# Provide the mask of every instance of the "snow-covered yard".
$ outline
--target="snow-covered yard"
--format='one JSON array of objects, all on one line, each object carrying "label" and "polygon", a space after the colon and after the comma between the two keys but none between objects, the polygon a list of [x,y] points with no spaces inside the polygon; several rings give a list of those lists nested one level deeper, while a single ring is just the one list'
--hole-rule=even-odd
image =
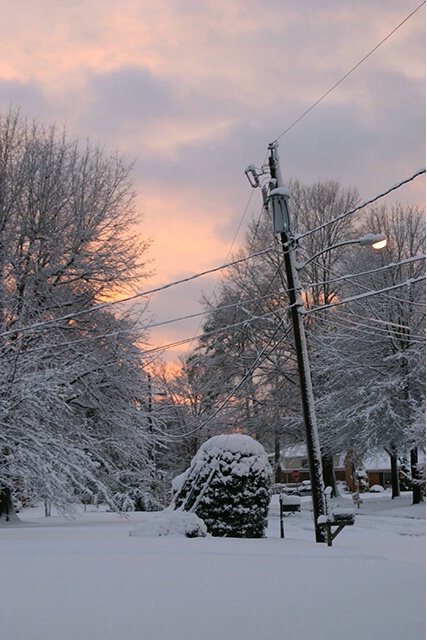
[{"label": "snow-covered yard", "polygon": [[[393,500],[386,494],[365,495],[354,526],[346,527],[330,547],[315,543],[310,498],[303,498],[302,512],[285,519],[285,539],[280,539],[278,497],[272,499],[267,539],[186,538],[181,536],[148,537],[130,536],[129,532],[139,524],[156,517],[154,513],[134,513],[125,518],[100,510],[86,511],[71,523],[60,516],[44,517],[42,508],[27,509],[19,515],[24,524],[6,526],[0,529],[1,576],[0,599],[0,636],[2,640],[255,640],[361,640],[422,640],[425,636],[425,504],[412,506],[410,493]],[[339,506],[351,505],[351,498],[342,497]]]}]

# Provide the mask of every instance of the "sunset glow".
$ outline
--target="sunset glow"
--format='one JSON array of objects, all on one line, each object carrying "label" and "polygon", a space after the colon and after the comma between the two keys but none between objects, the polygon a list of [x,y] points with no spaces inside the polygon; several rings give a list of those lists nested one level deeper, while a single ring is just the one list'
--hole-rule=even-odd
[{"label": "sunset glow", "polygon": [[[211,0],[125,0],[119,3],[100,0],[64,2],[22,0],[4,5],[0,25],[3,55],[0,64],[0,109],[19,106],[26,117],[66,126],[69,137],[89,138],[111,152],[117,150],[135,163],[132,176],[141,213],[137,233],[151,241],[152,277],[140,285],[143,291],[225,263],[239,247],[250,219],[258,217],[262,206],[260,192],[252,192],[243,172],[250,163],[260,166],[265,160],[268,144],[279,136],[284,179],[297,178],[307,185],[323,179],[358,186],[363,201],[413,173],[425,164],[425,6],[404,22],[419,3],[403,1],[340,3],[333,0],[293,3]],[[151,296],[149,305],[155,322],[201,312],[201,290],[210,296],[219,278],[218,274]],[[198,332],[199,319],[154,328],[149,336],[153,346],[186,339]],[[395,194],[394,200],[423,203],[426,183],[422,177]],[[342,83],[337,82],[354,69]],[[324,99],[319,99],[336,85]]]}]

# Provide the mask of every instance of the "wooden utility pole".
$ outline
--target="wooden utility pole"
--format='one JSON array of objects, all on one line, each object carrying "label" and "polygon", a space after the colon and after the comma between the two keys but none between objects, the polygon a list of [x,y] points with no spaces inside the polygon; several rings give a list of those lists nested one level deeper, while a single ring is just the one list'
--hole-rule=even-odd
[{"label": "wooden utility pole", "polygon": [[[319,516],[326,515],[326,505],[322,467],[321,453],[316,420],[311,376],[307,343],[303,321],[304,304],[301,295],[301,287],[295,262],[294,249],[294,239],[291,227],[288,202],[289,192],[284,187],[281,174],[280,163],[277,150],[279,144],[275,142],[269,145],[270,156],[269,161],[272,188],[269,194],[273,209],[275,232],[280,234],[286,272],[291,315],[298,366],[303,414],[312,491],[313,510],[316,542],[326,542],[326,535],[324,527],[318,522]],[[274,207],[278,207],[279,211],[274,212]]]}]

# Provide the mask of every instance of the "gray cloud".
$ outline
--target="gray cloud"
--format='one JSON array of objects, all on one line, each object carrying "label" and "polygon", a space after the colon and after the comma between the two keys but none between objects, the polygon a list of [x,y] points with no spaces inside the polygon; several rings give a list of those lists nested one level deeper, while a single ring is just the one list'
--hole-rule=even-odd
[{"label": "gray cloud", "polygon": [[24,114],[28,116],[45,120],[49,120],[52,116],[54,110],[53,106],[45,96],[42,88],[37,82],[22,82],[15,80],[0,80],[0,108],[3,113],[7,111],[11,108],[20,108]]},{"label": "gray cloud", "polygon": [[89,76],[86,82],[89,101],[87,112],[82,122],[85,127],[109,138],[118,138],[131,127],[143,123],[148,123],[153,120],[161,119],[174,113],[175,107],[174,97],[170,86],[165,82],[154,76],[151,72],[144,68],[135,66],[126,66],[107,73]]}]

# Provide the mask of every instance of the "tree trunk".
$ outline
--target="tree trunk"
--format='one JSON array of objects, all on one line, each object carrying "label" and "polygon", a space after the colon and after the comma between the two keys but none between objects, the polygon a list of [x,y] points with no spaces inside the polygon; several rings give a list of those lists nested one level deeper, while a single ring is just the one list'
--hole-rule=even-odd
[{"label": "tree trunk", "polygon": [[280,438],[276,427],[274,436],[275,438],[275,451],[274,462],[275,476],[275,480],[276,484],[281,482],[281,478],[280,455]]},{"label": "tree trunk", "polygon": [[338,492],[336,480],[333,463],[333,456],[328,454],[323,456],[322,457],[323,475],[325,487],[331,487],[332,491],[331,496],[335,498],[338,494]]},{"label": "tree trunk", "polygon": [[0,484],[0,520],[3,519],[8,522],[10,518],[14,513],[13,505],[12,501],[10,488]]},{"label": "tree trunk", "polygon": [[391,448],[393,449],[389,452],[391,465],[392,485],[392,498],[400,496],[399,472],[398,465],[398,459],[396,451],[394,447]]},{"label": "tree trunk", "polygon": [[413,497],[413,504],[420,504],[423,500],[421,492],[420,480],[418,470],[418,452],[417,448],[413,448],[410,452],[411,468],[412,485]]}]

